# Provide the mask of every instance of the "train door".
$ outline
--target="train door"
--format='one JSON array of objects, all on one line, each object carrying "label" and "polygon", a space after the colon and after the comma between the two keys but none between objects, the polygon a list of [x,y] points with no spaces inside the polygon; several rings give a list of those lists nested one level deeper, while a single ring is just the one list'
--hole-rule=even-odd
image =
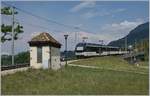
[{"label": "train door", "polygon": [[99,47],[99,54],[100,56],[102,52],[102,48]]}]

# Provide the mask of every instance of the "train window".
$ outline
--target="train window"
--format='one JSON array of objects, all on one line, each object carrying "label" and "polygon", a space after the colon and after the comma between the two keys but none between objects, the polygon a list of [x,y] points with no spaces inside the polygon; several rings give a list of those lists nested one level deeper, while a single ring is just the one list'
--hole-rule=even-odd
[{"label": "train window", "polygon": [[97,47],[87,47],[86,46],[85,51],[90,52],[99,52],[99,48]]},{"label": "train window", "polygon": [[83,50],[83,47],[77,47],[77,50]]}]

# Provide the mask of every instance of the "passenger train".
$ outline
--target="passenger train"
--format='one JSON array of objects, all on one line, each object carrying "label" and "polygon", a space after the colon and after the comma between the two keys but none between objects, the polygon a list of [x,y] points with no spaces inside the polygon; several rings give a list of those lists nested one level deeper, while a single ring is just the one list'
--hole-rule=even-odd
[{"label": "passenger train", "polygon": [[75,55],[79,58],[80,57],[84,57],[99,56],[114,55],[119,55],[124,54],[129,52],[127,51],[121,50],[121,48],[117,47],[110,46],[98,44],[90,43],[78,43],[75,48]]}]

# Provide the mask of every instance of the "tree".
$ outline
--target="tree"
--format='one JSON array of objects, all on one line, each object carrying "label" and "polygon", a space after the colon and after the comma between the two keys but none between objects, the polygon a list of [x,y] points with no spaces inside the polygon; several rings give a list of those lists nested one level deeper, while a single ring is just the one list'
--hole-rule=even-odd
[{"label": "tree", "polygon": [[[15,55],[15,62],[16,64],[20,64],[29,63],[30,61],[30,55],[29,51],[24,51],[26,52],[21,52]],[[7,65],[11,65],[11,55],[2,55],[1,58],[1,65],[3,66]]]},{"label": "tree", "polygon": [[16,64],[20,64],[29,63],[30,61],[30,55],[29,51],[25,51],[27,52],[21,52],[16,55],[15,56],[15,62]]},{"label": "tree", "polygon": [[[12,33],[11,35],[12,29],[12,25],[8,25],[2,24],[1,27],[2,36],[1,37],[1,42],[4,43],[5,41],[9,41],[13,38],[11,38]],[[18,39],[18,35],[21,33],[23,33],[23,26],[22,26],[18,23],[16,27],[14,26],[15,27],[14,30],[14,40],[17,40]],[[5,7],[1,9],[1,14],[4,15],[10,15],[11,16],[12,15],[12,11],[10,7]],[[15,11],[14,13],[15,15],[19,13]],[[14,24],[16,23],[15,21]]]},{"label": "tree", "polygon": [[145,60],[147,60],[148,62],[149,56],[149,40],[148,39],[144,39],[140,41],[135,45],[134,44],[135,48],[135,50],[136,48],[138,52],[144,52],[144,54],[145,58],[144,56]]}]

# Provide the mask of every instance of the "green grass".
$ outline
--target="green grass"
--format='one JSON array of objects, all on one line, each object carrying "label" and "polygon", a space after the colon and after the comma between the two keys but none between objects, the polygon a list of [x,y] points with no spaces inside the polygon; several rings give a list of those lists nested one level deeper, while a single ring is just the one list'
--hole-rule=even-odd
[{"label": "green grass", "polygon": [[2,84],[1,82],[2,88],[2,94],[148,94],[148,74],[144,75],[132,73],[103,70],[92,69],[76,67],[69,67],[61,69],[57,72],[56,72],[49,70],[33,70],[31,69],[25,72],[18,72],[14,74],[5,76],[2,76]]},{"label": "green grass", "polygon": [[125,60],[118,56],[106,56],[102,57],[96,57],[84,59],[74,62],[71,63],[74,64],[81,65],[96,66],[102,69],[108,69],[108,70],[110,69],[120,71],[125,71],[138,72],[147,73],[147,75],[149,71],[148,70],[148,62],[139,62],[139,65],[142,66],[147,66],[147,69],[140,67],[138,67],[132,64],[130,64]]},{"label": "green grass", "polygon": [[142,66],[149,67],[149,62],[147,61],[143,61],[138,63]]},{"label": "green grass", "polygon": [[[113,70],[107,70],[107,67],[116,69],[119,68],[123,68],[117,63],[124,62],[124,61],[117,62],[115,58],[116,57],[110,57],[112,60],[116,62],[119,67],[115,66],[115,64],[115,63],[113,63],[114,65],[106,65],[105,68],[101,69],[94,69],[88,68],[74,67],[68,66],[57,71],[53,71],[49,69],[45,70],[41,69],[38,70],[32,69],[22,72],[18,72],[14,74],[3,76],[2,77],[1,86],[2,94],[9,94],[13,95],[18,94],[55,94],[59,95],[60,94],[64,95],[69,94],[76,94],[74,95],[80,94],[85,95],[83,94],[103,95],[108,94],[115,95],[119,94],[120,95],[135,95],[139,94],[144,95],[148,95],[149,85],[149,81],[148,74],[139,74],[139,73]],[[88,59],[82,61],[84,63],[88,62],[87,64],[93,60],[93,62],[98,62],[98,60],[102,60],[99,58],[89,58],[89,62]],[[128,65],[125,65],[125,69],[128,69]],[[81,64],[81,61],[77,61],[80,62]],[[100,65],[96,65],[99,66],[100,68]],[[94,64],[96,63],[91,63]]]}]

